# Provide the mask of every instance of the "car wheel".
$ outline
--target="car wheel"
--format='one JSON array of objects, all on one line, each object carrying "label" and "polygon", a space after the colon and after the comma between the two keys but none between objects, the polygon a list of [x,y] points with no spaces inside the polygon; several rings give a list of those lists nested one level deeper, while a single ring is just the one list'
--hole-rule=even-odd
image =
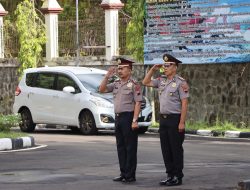
[{"label": "car wheel", "polygon": [[21,131],[26,132],[33,132],[35,128],[36,124],[33,123],[32,117],[30,111],[27,109],[23,109],[20,113],[22,121],[19,125],[21,130]]},{"label": "car wheel", "polygon": [[148,127],[139,127],[138,132],[138,134],[144,134],[148,129]]},{"label": "car wheel", "polygon": [[87,135],[92,135],[97,133],[97,130],[94,118],[91,112],[89,111],[83,111],[85,112],[81,113],[80,118],[80,132],[81,130],[82,134]]}]

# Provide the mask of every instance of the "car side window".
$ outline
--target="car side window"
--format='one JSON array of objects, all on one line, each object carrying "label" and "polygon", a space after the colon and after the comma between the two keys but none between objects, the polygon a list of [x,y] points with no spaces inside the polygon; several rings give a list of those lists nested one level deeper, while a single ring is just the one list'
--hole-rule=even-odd
[{"label": "car side window", "polygon": [[39,73],[37,77],[36,84],[35,82],[35,87],[49,89],[54,89],[54,85],[55,75],[54,73]]},{"label": "car side window", "polygon": [[34,87],[35,80],[37,75],[37,73],[27,73],[26,76],[26,81],[25,81],[27,86]]},{"label": "car side window", "polygon": [[65,75],[58,75],[57,80],[56,86],[56,90],[62,91],[64,87],[69,86],[71,86],[75,88],[76,92],[77,93],[81,92],[80,89],[73,79],[72,79],[69,77]]}]

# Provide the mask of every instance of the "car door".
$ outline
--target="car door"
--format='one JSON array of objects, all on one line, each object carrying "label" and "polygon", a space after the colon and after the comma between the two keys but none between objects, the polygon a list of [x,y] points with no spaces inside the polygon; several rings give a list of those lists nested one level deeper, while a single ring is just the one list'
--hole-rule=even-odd
[{"label": "car door", "polygon": [[53,100],[55,95],[56,97],[56,90],[54,89],[55,83],[55,78],[56,74],[51,72],[40,72],[39,74],[38,72],[33,87],[28,94],[28,103],[34,122],[39,123],[46,123],[53,124],[54,122],[54,115],[53,110],[54,112],[54,107]]},{"label": "car door", "polygon": [[[81,91],[79,87],[73,78],[67,74],[59,73],[56,78],[56,89],[58,97],[54,98],[53,101],[54,106],[55,105],[54,110],[55,120],[56,120],[58,124],[71,125],[77,125],[78,123],[78,119],[79,111],[81,108],[80,101]],[[63,88],[67,86],[71,86],[75,88],[75,93],[71,93],[65,92],[64,93]]]}]

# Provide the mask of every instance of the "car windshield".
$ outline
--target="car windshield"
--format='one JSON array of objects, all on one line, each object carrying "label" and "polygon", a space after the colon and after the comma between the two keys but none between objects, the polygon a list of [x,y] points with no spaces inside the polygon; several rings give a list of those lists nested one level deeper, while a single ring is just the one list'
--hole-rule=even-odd
[{"label": "car windshield", "polygon": [[[93,73],[95,74],[81,74],[77,75],[78,78],[81,82],[85,88],[92,92],[98,92],[98,89],[105,75],[106,74],[97,73]],[[114,76],[110,79],[109,78],[109,83],[111,83],[118,77]]]}]

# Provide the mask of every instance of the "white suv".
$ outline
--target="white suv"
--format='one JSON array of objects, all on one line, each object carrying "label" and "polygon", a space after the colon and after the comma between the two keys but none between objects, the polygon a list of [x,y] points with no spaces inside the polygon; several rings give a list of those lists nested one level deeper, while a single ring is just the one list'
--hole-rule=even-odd
[{"label": "white suv", "polygon": [[[98,88],[106,72],[105,70],[83,67],[65,67],[53,67],[33,68],[25,70],[24,74],[15,92],[15,101],[13,107],[14,113],[20,113],[22,118],[22,122],[20,125],[21,130],[25,132],[30,132],[34,131],[36,124],[42,124],[63,125],[67,126],[73,130],[79,129],[85,135],[97,133],[98,129],[114,129],[114,112],[113,97],[112,93],[108,93],[102,94],[98,93]],[[144,101],[142,104],[139,122],[139,133],[145,133],[151,124],[152,113],[152,109],[147,99],[144,96]]]}]

